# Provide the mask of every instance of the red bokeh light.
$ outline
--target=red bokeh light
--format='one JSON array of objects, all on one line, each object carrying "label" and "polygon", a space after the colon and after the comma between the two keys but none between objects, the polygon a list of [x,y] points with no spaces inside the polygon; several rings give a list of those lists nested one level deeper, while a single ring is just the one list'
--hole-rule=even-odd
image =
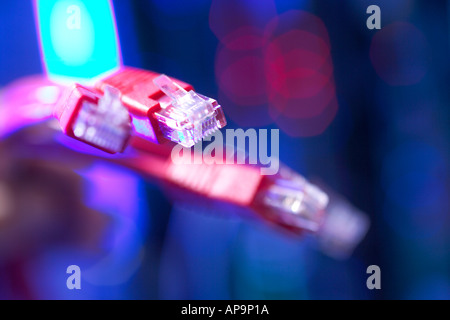
[{"label": "red bokeh light", "polygon": [[232,102],[242,106],[249,106],[267,103],[267,86],[264,71],[264,59],[259,51],[234,52],[222,46],[217,54],[216,63],[216,73],[219,86]]},{"label": "red bokeh light", "polygon": [[283,131],[292,136],[313,136],[322,133],[334,119],[338,108],[333,73],[333,65],[331,57],[329,37],[325,26],[319,18],[307,12],[299,11],[289,11],[270,22],[266,30],[265,35],[269,43],[265,50],[265,61],[266,75],[269,84],[270,114],[275,121]]},{"label": "red bokeh light", "polygon": [[[247,12],[247,3],[232,1],[226,4],[221,0],[216,0],[211,9],[210,21],[212,30],[223,44],[218,47],[215,70],[220,92],[219,97],[222,104],[226,105],[228,116],[240,125],[247,126],[262,126],[275,121],[283,131],[292,136],[312,136],[322,133],[334,119],[338,108],[328,32],[321,19],[308,12],[293,10],[274,17],[269,2],[263,1],[264,10],[256,16]],[[216,17],[220,6],[222,17]],[[230,16],[226,17],[227,12]]]}]

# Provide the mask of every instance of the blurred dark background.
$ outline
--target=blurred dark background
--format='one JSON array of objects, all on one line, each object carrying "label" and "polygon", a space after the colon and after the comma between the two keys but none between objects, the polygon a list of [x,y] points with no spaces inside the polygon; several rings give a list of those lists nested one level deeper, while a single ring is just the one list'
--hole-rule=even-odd
[{"label": "blurred dark background", "polygon": [[[280,128],[280,161],[307,177],[318,179],[371,217],[371,230],[351,258],[341,261],[323,255],[308,241],[298,241],[258,223],[227,217],[228,212],[208,212],[200,206],[194,208],[171,202],[158,187],[144,182],[130,173],[102,167],[78,172],[84,178],[102,174],[108,177],[108,183],[90,185],[90,191],[108,185],[123,186],[124,180],[130,187],[123,197],[105,205],[110,199],[99,191],[84,201],[88,206],[110,214],[117,222],[108,241],[112,257],[102,259],[75,246],[48,245],[28,256],[20,258],[21,277],[15,279],[17,259],[0,258],[0,298],[231,299],[450,299],[449,164],[450,1],[280,0],[189,0],[113,0],[124,64],[165,73],[193,84],[199,93],[218,98],[228,118],[228,128]],[[42,72],[31,0],[19,0],[0,3],[0,87],[21,77]],[[76,263],[88,272],[80,292],[70,292],[65,286],[65,267]],[[308,92],[317,91],[315,95],[301,95],[304,84],[298,78],[316,58],[322,59],[318,66],[323,77],[311,80]],[[370,291],[366,286],[366,268],[373,264],[381,267],[383,289]],[[373,3],[381,8],[381,30],[368,30],[366,8]],[[281,59],[286,70],[270,69]],[[9,152],[4,147],[1,156]]]}]

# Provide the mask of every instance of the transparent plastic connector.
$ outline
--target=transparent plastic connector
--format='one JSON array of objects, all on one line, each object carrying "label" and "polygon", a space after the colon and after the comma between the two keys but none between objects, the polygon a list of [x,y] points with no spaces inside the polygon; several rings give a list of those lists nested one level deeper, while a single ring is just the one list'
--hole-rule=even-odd
[{"label": "transparent plastic connector", "polygon": [[320,228],[319,232],[317,233],[318,241],[322,251],[333,258],[342,259],[348,258],[352,253],[356,247],[362,240],[365,236],[370,226],[370,221],[368,216],[355,208],[346,201],[342,199],[332,196],[331,202],[324,217],[324,221]]},{"label": "transparent plastic connector", "polygon": [[119,92],[111,87],[106,87],[103,95],[99,100],[97,105],[89,102],[84,102],[81,107],[78,115],[73,125],[73,132],[76,137],[110,153],[118,153],[123,151],[130,136],[131,132],[131,119],[128,111],[121,101]]},{"label": "transparent plastic connector", "polygon": [[327,194],[301,176],[287,169],[283,169],[278,179],[267,190],[264,197],[264,204],[279,213],[279,218],[286,224],[313,232],[318,231],[322,222],[325,208],[327,207],[329,199]]},{"label": "transparent plastic connector", "polygon": [[162,110],[155,114],[163,134],[168,139],[186,147],[190,147],[226,125],[226,120],[221,107],[216,100],[198,94],[191,90],[189,92],[185,90],[165,75],[161,75],[154,80],[154,84],[171,99],[171,103],[167,105],[162,105]]}]

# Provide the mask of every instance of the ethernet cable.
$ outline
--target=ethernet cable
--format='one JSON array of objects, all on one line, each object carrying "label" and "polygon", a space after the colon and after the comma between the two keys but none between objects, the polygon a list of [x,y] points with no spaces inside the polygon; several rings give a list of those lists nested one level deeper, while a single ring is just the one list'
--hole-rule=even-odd
[{"label": "ethernet cable", "polygon": [[193,145],[226,125],[226,120],[221,107],[216,100],[196,93],[190,85],[161,74],[134,68],[122,67],[119,71],[97,82],[93,88],[89,88],[76,84],[67,90],[64,97],[59,101],[55,109],[55,115],[60,121],[62,130],[68,135],[110,153],[122,152],[125,148],[130,137],[132,128],[133,133],[154,143],[161,144],[168,140],[189,147]]},{"label": "ethernet cable", "polygon": [[[50,161],[104,160],[133,170],[142,176],[165,186],[175,198],[181,201],[226,206],[246,217],[255,218],[294,234],[301,235],[308,233],[316,235],[330,246],[329,253],[343,248],[349,251],[359,242],[367,231],[365,220],[351,219],[354,215],[350,209],[346,211],[347,218],[341,219],[335,214],[332,221],[328,212],[329,197],[326,193],[299,174],[285,167],[275,176],[262,176],[257,166],[231,164],[216,164],[211,161],[205,161],[200,164],[180,164],[172,162],[171,153],[174,142],[190,146],[203,136],[224,126],[226,122],[221,108],[215,100],[196,94],[188,84],[151,72],[128,68],[98,82],[95,87],[89,88],[76,84],[67,88],[42,80],[36,81],[35,91],[53,93],[53,98],[29,102],[18,105],[18,99],[21,95],[21,87],[28,91],[34,90],[19,83],[8,90],[16,93],[0,102],[0,116],[9,118],[9,122],[24,118],[9,132],[36,125],[44,120],[49,120],[48,124],[55,128],[54,122],[50,120],[49,113],[53,113],[61,130],[54,131],[54,139],[46,146],[26,146],[30,157],[47,157],[56,153],[58,157]],[[0,123],[0,138],[7,133]],[[149,131],[141,130],[141,123],[146,123]],[[334,229],[332,223],[339,221],[339,230]],[[352,222],[350,227],[346,228],[349,217]],[[148,134],[151,129],[155,136]],[[39,113],[40,108],[47,111]],[[333,251],[334,243],[338,248]]]}]

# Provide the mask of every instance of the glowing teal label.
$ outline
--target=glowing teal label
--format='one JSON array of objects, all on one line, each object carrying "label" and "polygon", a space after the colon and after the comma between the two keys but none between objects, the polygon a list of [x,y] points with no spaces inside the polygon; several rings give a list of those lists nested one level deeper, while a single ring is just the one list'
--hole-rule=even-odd
[{"label": "glowing teal label", "polygon": [[121,65],[121,58],[112,5],[110,0],[36,0],[36,9],[38,28],[40,36],[43,63],[50,78],[58,78],[62,77],[88,81],[100,75],[116,69]]}]

